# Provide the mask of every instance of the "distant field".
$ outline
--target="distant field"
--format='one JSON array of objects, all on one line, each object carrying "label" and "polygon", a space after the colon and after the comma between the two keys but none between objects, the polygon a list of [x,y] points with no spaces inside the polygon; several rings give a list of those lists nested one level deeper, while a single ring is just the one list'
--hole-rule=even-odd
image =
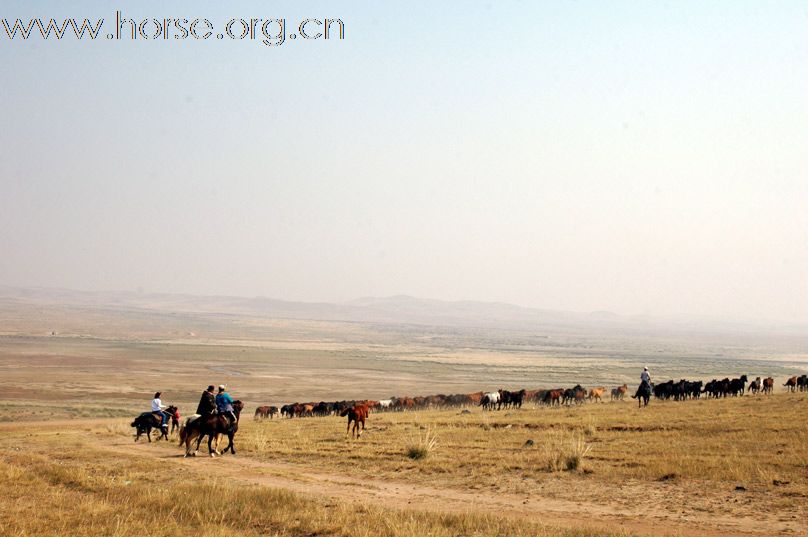
[{"label": "distant field", "polygon": [[808,371],[808,353],[804,338],[702,333],[669,335],[596,331],[594,335],[565,328],[509,329],[480,328],[258,318],[253,316],[136,311],[107,308],[8,305],[0,303],[0,420],[92,416],[99,408],[111,416],[145,407],[154,391],[162,391],[165,399],[187,411],[207,384],[228,383],[234,395],[250,404],[279,404],[287,402],[391,397],[517,388],[635,384],[643,365],[648,365],[657,381],[671,378],[706,379],[740,375],[784,377]]}]

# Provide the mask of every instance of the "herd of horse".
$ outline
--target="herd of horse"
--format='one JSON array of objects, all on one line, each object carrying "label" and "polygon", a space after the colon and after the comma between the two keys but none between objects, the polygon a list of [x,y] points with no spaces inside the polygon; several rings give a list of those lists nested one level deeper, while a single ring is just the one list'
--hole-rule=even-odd
[{"label": "herd of horse", "polygon": [[[579,384],[571,388],[542,389],[510,391],[501,389],[493,392],[481,391],[465,394],[395,397],[384,400],[348,400],[329,402],[290,403],[280,407],[267,405],[256,407],[254,419],[297,418],[335,416],[347,417],[346,436],[352,432],[353,438],[359,438],[365,427],[365,422],[371,412],[401,412],[417,410],[463,408],[478,406],[484,411],[519,408],[526,402],[551,406],[581,404],[587,402],[602,402],[608,392],[612,401],[623,401],[629,388],[626,384],[610,389],[600,386],[587,389]],[[231,424],[224,415],[190,416],[181,426],[179,410],[175,405],[164,409],[170,419],[170,429],[161,427],[160,419],[151,412],[143,412],[131,424],[137,431],[135,442],[145,433],[150,442],[152,429],[160,431],[159,439],[165,439],[179,427],[180,445],[185,447],[185,456],[196,455],[203,439],[208,437],[208,449],[211,456],[219,453],[218,447],[221,436],[228,436],[228,444],[223,452],[236,453],[233,438],[238,429],[238,419],[245,405],[240,401],[234,401],[234,410],[237,420]],[[647,405],[652,395],[657,399],[680,401],[699,398],[703,395],[714,398],[743,396],[747,391],[752,395],[773,393],[775,379],[758,377],[750,383],[746,374],[736,378],[714,379],[705,383],[701,381],[675,380],[640,387],[635,395],[640,406]],[[789,377],[784,385],[789,392],[808,391],[808,375]],[[195,440],[195,450],[191,447]]]},{"label": "herd of horse", "polygon": [[800,391],[801,392],[808,391],[808,375],[802,375],[800,376],[794,376],[789,378],[783,386],[790,392]]}]

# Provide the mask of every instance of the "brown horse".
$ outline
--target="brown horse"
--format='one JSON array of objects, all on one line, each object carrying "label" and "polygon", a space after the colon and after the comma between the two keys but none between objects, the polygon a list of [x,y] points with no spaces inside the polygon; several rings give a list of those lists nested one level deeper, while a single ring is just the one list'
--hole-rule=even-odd
[{"label": "brown horse", "polygon": [[[238,429],[238,420],[245,404],[236,399],[233,403],[234,412],[236,419],[235,423],[231,424],[228,418],[222,414],[212,414],[189,420],[180,431],[180,445],[185,445],[186,449],[185,457],[197,454],[202,440],[205,436],[209,436],[208,443],[209,453],[211,458],[220,453],[211,446],[215,438],[218,447],[220,435],[227,435],[229,442],[223,452],[231,451],[232,454],[236,454],[233,439]],[[191,453],[190,445],[193,439],[197,439],[195,452]]]},{"label": "brown horse", "polygon": [[[346,436],[348,435],[351,429],[351,423],[353,422],[353,438],[359,438],[365,429],[365,421],[368,416],[369,410],[367,404],[357,404],[343,410],[340,414],[341,417],[348,417]],[[361,431],[359,428],[361,422]]]},{"label": "brown horse", "polygon": [[763,393],[768,395],[772,393],[773,391],[774,384],[774,380],[772,377],[768,377],[765,379],[763,379],[762,384],[762,389]]},{"label": "brown horse", "polygon": [[264,418],[268,418],[273,419],[274,415],[278,414],[278,408],[274,406],[260,406],[256,408],[254,419]]},{"label": "brown horse", "polygon": [[796,391],[798,377],[796,376],[792,376],[794,377],[789,378],[783,386],[787,387],[787,391],[794,392]]},{"label": "brown horse", "polygon": [[549,404],[551,406],[555,404],[561,405],[561,399],[563,398],[564,390],[562,389],[556,389],[554,390],[550,390],[545,393],[544,402],[545,404]]},{"label": "brown horse", "polygon": [[628,389],[626,384],[618,387],[611,390],[611,401],[618,400],[623,400]]}]

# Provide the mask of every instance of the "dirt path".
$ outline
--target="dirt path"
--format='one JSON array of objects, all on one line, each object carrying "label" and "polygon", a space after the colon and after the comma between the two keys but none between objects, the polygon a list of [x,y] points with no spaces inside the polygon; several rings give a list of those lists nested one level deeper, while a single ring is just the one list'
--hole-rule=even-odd
[{"label": "dirt path", "polygon": [[157,444],[139,444],[117,439],[107,445],[93,445],[96,448],[128,455],[137,454],[164,460],[205,476],[288,490],[308,495],[316,494],[344,501],[358,500],[380,507],[450,513],[479,513],[511,517],[522,517],[553,526],[622,529],[636,534],[677,535],[697,534],[701,536],[798,534],[803,527],[790,520],[766,519],[765,514],[751,509],[744,514],[742,508],[729,515],[706,511],[695,515],[691,509],[685,514],[665,508],[662,496],[670,500],[671,490],[653,491],[647,485],[632,484],[638,495],[645,494],[644,500],[635,505],[627,505],[606,501],[594,501],[590,498],[603,498],[604,484],[592,484],[593,488],[579,502],[544,497],[539,494],[518,495],[496,492],[484,493],[376,479],[364,476],[348,476],[280,462],[266,462],[244,457],[227,455],[213,459],[206,456],[184,459],[175,445]]}]

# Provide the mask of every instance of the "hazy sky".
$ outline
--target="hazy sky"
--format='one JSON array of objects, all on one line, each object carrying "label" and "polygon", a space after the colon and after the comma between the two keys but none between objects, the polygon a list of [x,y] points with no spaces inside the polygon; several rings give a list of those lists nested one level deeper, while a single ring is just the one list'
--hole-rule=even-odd
[{"label": "hazy sky", "polygon": [[137,18],[206,17],[218,26],[235,17],[287,17],[290,32],[300,19],[338,17],[347,25],[345,41],[290,41],[273,49],[254,41],[9,41],[0,27],[0,285],[268,296],[296,300],[339,300],[401,293],[433,298],[494,300],[564,310],[702,314],[808,321],[808,5],[803,1],[624,2],[568,1],[176,2],[39,2],[3,0],[0,17],[104,17],[111,28],[116,7]]}]

